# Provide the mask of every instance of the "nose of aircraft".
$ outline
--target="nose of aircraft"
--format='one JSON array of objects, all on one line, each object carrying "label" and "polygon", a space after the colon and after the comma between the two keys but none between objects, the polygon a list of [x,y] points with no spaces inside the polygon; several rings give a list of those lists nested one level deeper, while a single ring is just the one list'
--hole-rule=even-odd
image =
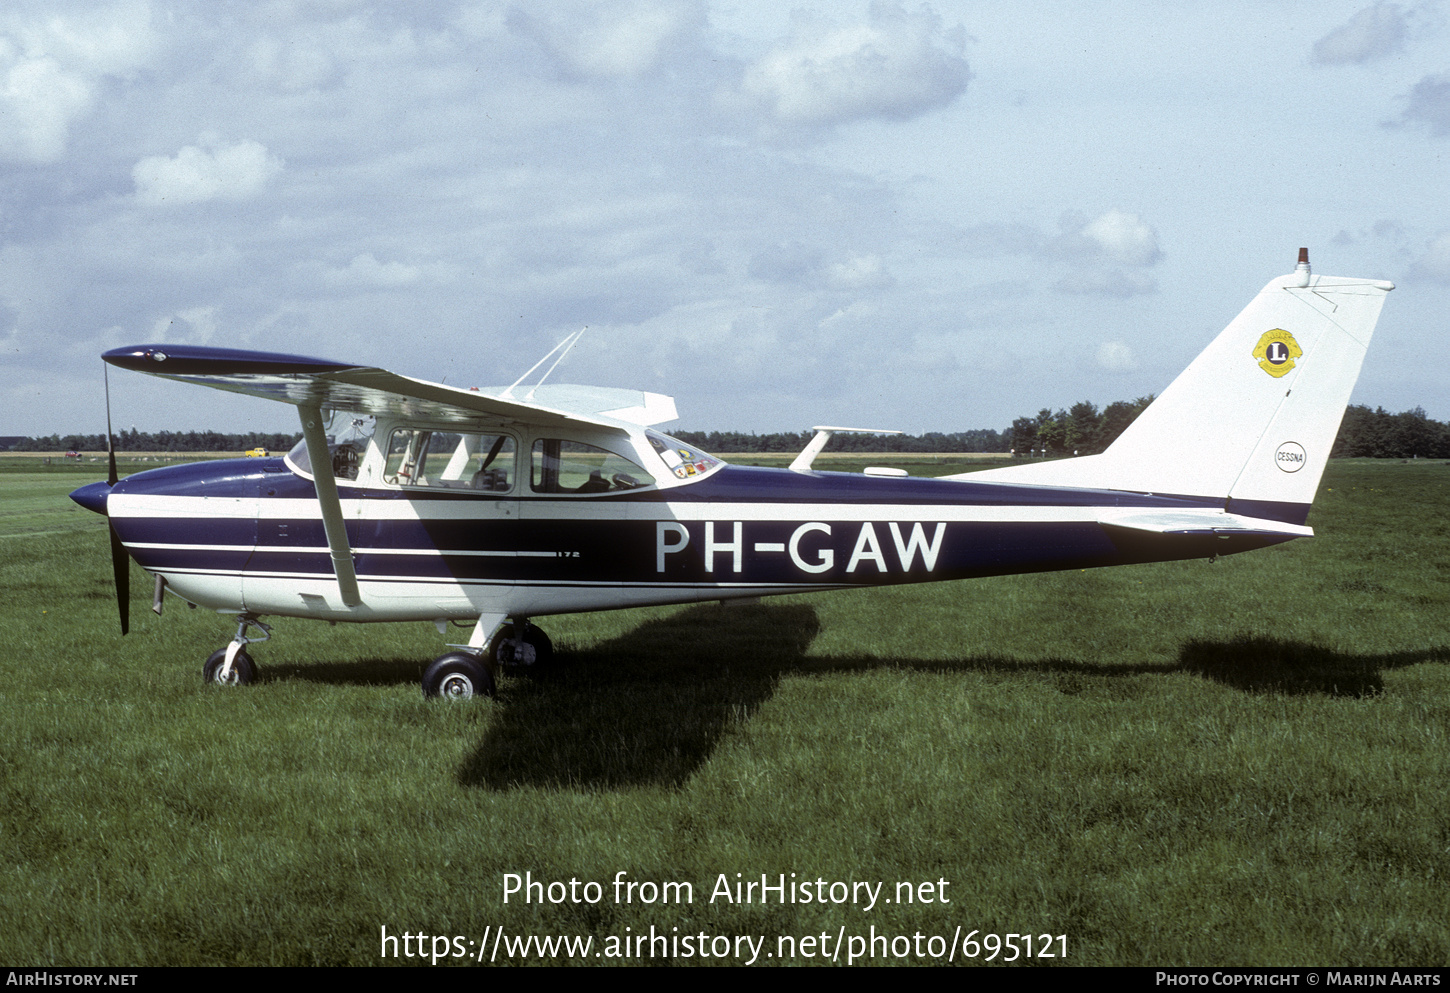
[{"label": "nose of aircraft", "polygon": [[99,481],[79,488],[70,494],[71,499],[86,509],[103,515],[107,514],[107,501],[111,486],[107,481]]}]

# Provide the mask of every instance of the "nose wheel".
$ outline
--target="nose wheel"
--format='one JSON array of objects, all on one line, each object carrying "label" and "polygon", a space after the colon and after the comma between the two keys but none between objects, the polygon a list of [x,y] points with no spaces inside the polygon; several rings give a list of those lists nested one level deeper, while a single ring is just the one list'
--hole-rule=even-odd
[{"label": "nose wheel", "polygon": [[[229,645],[211,654],[203,665],[203,678],[206,683],[225,686],[235,686],[248,685],[255,680],[257,668],[245,646],[270,639],[271,628],[250,614],[241,614],[236,635]],[[256,628],[259,633],[256,637],[247,635],[248,628]]]},{"label": "nose wheel", "polygon": [[227,648],[217,650],[208,657],[203,668],[203,678],[206,683],[227,686],[235,686],[248,685],[254,681],[256,673],[255,663],[247,652],[239,650],[233,659],[229,669],[224,676],[223,671],[226,662]]}]

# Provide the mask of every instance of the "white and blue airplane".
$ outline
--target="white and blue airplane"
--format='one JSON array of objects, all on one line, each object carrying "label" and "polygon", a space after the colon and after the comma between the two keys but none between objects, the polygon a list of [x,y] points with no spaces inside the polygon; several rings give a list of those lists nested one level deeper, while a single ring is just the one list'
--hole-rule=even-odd
[{"label": "white and blue airplane", "polygon": [[425,382],[375,368],[291,355],[159,343],[105,352],[109,365],[292,404],[298,407],[304,438],[287,456],[168,466],[90,485],[71,494],[79,504],[109,517],[124,633],[130,556],[156,577],[156,610],[165,591],[238,620],[235,638],[205,662],[204,677],[219,684],[248,684],[257,672],[246,646],[269,637],[265,615],[354,622],[421,620],[473,623],[471,636],[427,666],[424,694],[460,698],[493,694],[498,668],[548,665],[553,647],[533,620],[551,614],[1219,556],[1313,535],[1305,521],[1391,282],[1312,275],[1303,249],[1295,273],[1271,281],[1103,454],[935,478],[899,478],[890,469],[845,473],[814,470],[812,460],[834,429],[823,429],[788,469],[733,466],[654,428],[676,417],[673,399],[654,393],[563,385],[472,390]]}]

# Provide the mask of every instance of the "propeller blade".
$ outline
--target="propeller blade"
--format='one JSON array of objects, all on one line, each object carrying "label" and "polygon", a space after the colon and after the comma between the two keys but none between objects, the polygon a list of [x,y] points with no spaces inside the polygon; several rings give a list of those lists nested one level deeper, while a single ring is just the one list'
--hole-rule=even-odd
[{"label": "propeller blade", "polygon": [[[110,520],[107,512],[114,580],[122,635],[129,634],[130,573],[128,553]],[[103,364],[107,421],[108,485],[113,488],[118,480],[118,475],[114,447],[109,399],[109,385],[108,368]]]},{"label": "propeller blade", "polygon": [[129,630],[130,579],[129,556],[117,532],[112,525],[109,529],[113,570],[122,636],[127,634]]}]

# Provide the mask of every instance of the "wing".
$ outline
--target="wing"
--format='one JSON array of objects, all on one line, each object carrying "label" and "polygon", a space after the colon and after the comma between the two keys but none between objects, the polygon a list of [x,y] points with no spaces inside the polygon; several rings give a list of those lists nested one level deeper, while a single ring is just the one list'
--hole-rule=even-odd
[{"label": "wing", "polygon": [[472,423],[484,418],[495,422],[558,426],[574,424],[621,431],[625,425],[649,425],[676,419],[674,400],[667,396],[631,390],[555,385],[534,388],[519,400],[501,389],[470,390],[414,379],[380,369],[303,356],[185,345],[150,344],[113,349],[102,356],[107,363],[129,370],[284,402],[300,407],[325,407],[364,414],[401,416],[442,423]]},{"label": "wing", "polygon": [[343,602],[353,608],[362,604],[321,416],[321,407],[362,414],[399,416],[437,424],[475,424],[482,420],[498,426],[523,424],[553,428],[576,425],[628,434],[630,426],[659,423],[677,417],[672,398],[630,390],[561,386],[535,387],[518,400],[508,390],[468,390],[414,379],[383,370],[304,356],[182,345],[153,344],[132,346],[105,352],[102,359],[117,367],[291,404],[298,408],[331,557]]}]

